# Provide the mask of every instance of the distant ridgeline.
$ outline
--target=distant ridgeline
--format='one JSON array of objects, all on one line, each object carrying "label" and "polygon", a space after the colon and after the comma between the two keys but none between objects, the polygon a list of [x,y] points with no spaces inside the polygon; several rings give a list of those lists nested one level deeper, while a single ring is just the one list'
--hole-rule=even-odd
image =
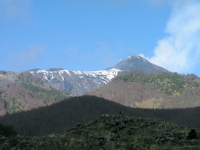
[{"label": "distant ridgeline", "polygon": [[140,82],[151,85],[154,85],[156,88],[157,89],[161,91],[165,91],[167,95],[179,95],[184,91],[182,90],[186,88],[190,89],[194,89],[200,87],[200,78],[193,74],[189,74],[185,76],[186,75],[181,75],[177,73],[144,73],[140,71],[134,71],[132,72],[124,72],[119,75],[116,79],[118,78],[124,80],[124,82]]}]

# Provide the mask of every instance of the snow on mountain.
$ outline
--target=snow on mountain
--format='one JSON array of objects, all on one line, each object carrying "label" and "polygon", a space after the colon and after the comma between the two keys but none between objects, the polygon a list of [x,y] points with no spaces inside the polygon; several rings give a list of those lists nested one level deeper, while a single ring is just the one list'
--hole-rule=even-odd
[{"label": "snow on mountain", "polygon": [[49,84],[54,88],[63,92],[68,92],[74,95],[83,95],[88,92],[92,91],[97,88],[106,84],[110,81],[116,76],[117,76],[119,72],[124,71],[131,70],[129,71],[138,70],[145,72],[157,72],[155,71],[164,72],[168,72],[167,70],[163,68],[151,63],[143,57],[135,55],[136,56],[130,56],[123,60],[119,62],[113,67],[109,68],[105,70],[95,71],[72,71],[66,70],[62,68],[53,68],[46,70],[35,69],[29,70],[31,74],[41,78],[44,81]]},{"label": "snow on mountain", "polygon": [[71,93],[75,95],[82,95],[99,87],[109,82],[113,78],[118,75],[119,72],[121,72],[121,70],[114,68],[110,69],[97,71],[72,71],[61,69],[56,69],[42,70],[36,69],[38,70],[31,70],[30,73],[36,76],[41,78],[44,81],[48,83],[53,87],[63,92],[67,92]]}]

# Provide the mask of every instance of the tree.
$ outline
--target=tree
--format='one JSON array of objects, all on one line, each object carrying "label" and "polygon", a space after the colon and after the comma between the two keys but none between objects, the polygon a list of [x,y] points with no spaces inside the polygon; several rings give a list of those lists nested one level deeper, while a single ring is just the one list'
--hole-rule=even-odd
[{"label": "tree", "polygon": [[14,128],[13,125],[5,126],[1,124],[0,125],[0,135],[7,137],[13,136],[17,136],[17,133]]},{"label": "tree", "polygon": [[196,129],[191,129],[188,134],[187,139],[189,140],[193,139],[197,139],[198,137],[197,138],[197,134],[195,130]]}]

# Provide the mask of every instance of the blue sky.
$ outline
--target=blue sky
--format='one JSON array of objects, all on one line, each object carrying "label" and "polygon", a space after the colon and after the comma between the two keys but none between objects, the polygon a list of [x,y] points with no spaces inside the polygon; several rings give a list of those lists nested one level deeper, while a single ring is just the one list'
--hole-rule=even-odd
[{"label": "blue sky", "polygon": [[23,71],[35,68],[45,69],[52,68],[64,68],[68,70],[78,70],[87,71],[104,69],[113,66],[121,60],[131,55],[141,55],[153,63],[163,67],[171,71],[187,74],[188,73],[194,73],[200,76],[200,19],[200,1],[196,0],[178,0],[174,1],[170,0],[94,0],[47,0],[0,0],[0,70],[15,71]]}]

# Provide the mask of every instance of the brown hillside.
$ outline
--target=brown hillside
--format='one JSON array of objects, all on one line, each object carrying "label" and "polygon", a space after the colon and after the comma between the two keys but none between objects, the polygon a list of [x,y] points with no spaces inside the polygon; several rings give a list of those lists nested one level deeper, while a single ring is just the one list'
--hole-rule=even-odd
[{"label": "brown hillside", "polygon": [[43,106],[45,106],[51,104],[67,97],[66,93],[64,94],[52,88],[47,84],[37,77],[34,76],[28,72],[20,73],[9,72],[1,71],[0,74],[0,116],[9,113],[9,114],[25,110],[29,110]]},{"label": "brown hillside", "polygon": [[[150,74],[150,77],[146,78],[147,75],[140,72],[134,72],[133,74],[125,73],[120,75],[107,84],[102,87],[95,90],[87,94],[90,95],[94,95],[100,97],[128,106],[135,108],[184,108],[195,107],[200,106],[200,95],[199,78],[191,75],[185,76],[178,75],[177,73],[165,73],[165,75],[170,77],[165,77],[162,82],[159,78],[160,83],[157,86],[154,82],[158,79],[151,79],[158,76]],[[180,80],[180,86],[184,87],[182,89],[177,86],[176,85],[171,78]],[[124,75],[128,75],[129,78],[127,80],[124,80]],[[172,91],[170,94],[165,91]],[[123,75],[123,79],[121,78]],[[144,80],[147,79],[148,81]],[[172,86],[169,85],[174,85]]]}]

